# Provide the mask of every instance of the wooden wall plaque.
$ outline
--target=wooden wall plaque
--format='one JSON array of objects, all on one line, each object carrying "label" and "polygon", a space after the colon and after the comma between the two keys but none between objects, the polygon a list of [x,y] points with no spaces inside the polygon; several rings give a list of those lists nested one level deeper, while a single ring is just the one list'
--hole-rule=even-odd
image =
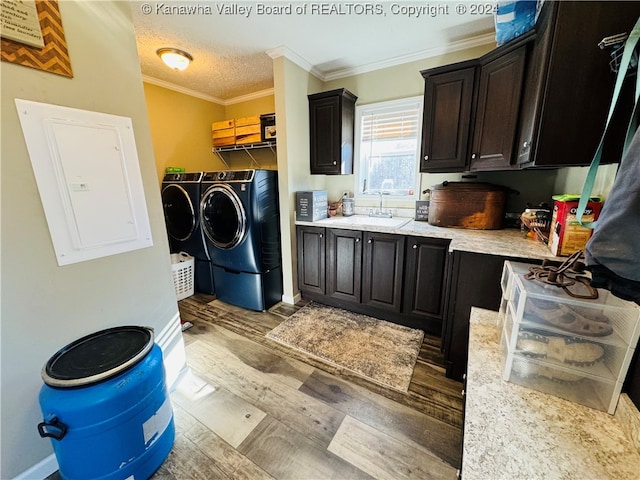
[{"label": "wooden wall plaque", "polygon": [[29,67],[72,78],[73,76],[57,0],[36,0],[36,6],[44,43],[44,48],[34,47],[1,37],[0,60]]}]

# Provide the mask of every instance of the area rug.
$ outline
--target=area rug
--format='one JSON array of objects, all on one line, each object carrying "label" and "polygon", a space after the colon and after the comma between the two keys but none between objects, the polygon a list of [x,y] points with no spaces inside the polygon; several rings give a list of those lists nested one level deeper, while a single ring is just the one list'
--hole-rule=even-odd
[{"label": "area rug", "polygon": [[267,333],[267,337],[286,346],[323,360],[333,365],[345,368],[378,384],[403,392],[407,391],[423,339],[424,332],[370,317],[311,302],[284,321],[277,327]]}]

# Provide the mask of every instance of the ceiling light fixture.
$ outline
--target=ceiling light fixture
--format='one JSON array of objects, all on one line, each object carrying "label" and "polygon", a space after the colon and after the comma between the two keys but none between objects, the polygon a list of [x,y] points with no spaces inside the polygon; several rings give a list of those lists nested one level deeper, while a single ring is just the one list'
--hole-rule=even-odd
[{"label": "ceiling light fixture", "polygon": [[159,48],[156,53],[163,61],[166,65],[175,70],[180,71],[185,70],[189,65],[193,58],[190,54],[184,51],[178,49],[172,48]]}]

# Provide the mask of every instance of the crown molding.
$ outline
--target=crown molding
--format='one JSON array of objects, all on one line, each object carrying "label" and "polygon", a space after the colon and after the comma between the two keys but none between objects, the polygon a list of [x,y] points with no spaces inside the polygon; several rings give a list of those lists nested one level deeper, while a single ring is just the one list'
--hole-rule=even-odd
[{"label": "crown molding", "polygon": [[283,56],[297,65],[304,70],[310,73],[322,81],[326,81],[325,75],[304,58],[286,46],[280,46],[267,50],[265,53],[273,59],[275,59]]},{"label": "crown molding", "polygon": [[225,100],[215,97],[162,80],[146,75],[142,75],[142,80],[147,83],[153,84],[179,93],[187,95],[224,106],[226,106],[243,102],[253,100],[271,95],[274,95],[274,89],[272,88],[267,89],[240,96]]},{"label": "crown molding", "polygon": [[[491,32],[468,39],[452,42],[443,46],[437,46],[414,53],[356,67],[342,69],[324,74],[296,52],[285,46],[281,46],[265,51],[267,55],[273,59],[284,57],[324,82],[391,67],[436,56],[479,46],[495,43],[495,33]],[[142,81],[224,106],[230,105],[253,100],[274,94],[273,88],[263,90],[225,100],[205,94],[149,76],[143,74]]]},{"label": "crown molding", "polygon": [[200,92],[177,85],[175,84],[146,75],[142,75],[142,79],[144,82],[152,84],[187,95],[211,102],[223,105],[225,104],[225,100],[219,99],[219,98],[204,94]]},{"label": "crown molding", "polygon": [[249,101],[268,96],[275,94],[274,88],[267,89],[240,96],[229,99],[224,101],[224,106],[228,105],[235,104],[247,101]]},{"label": "crown molding", "polygon": [[326,82],[329,81],[382,69],[391,67],[440,55],[484,45],[495,43],[495,33],[491,32],[486,34],[476,36],[468,39],[452,42],[442,46],[437,46],[417,52],[393,58],[356,67],[337,70],[323,75]]}]

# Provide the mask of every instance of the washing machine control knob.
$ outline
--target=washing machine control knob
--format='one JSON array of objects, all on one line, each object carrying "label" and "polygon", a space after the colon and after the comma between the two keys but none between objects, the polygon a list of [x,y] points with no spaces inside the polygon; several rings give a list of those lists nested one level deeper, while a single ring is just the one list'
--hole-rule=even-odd
[{"label": "washing machine control knob", "polygon": [[219,172],[217,176],[218,178],[218,180],[223,180],[225,178],[226,174],[226,172],[222,172],[224,171],[220,172]]}]

